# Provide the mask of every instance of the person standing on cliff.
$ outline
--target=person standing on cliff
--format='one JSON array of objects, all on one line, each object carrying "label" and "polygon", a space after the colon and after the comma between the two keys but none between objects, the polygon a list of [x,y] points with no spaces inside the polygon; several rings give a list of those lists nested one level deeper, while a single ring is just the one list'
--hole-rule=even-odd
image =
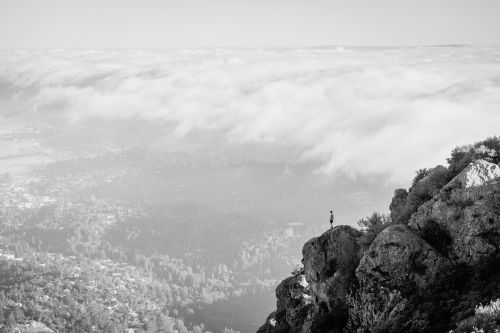
[{"label": "person standing on cliff", "polygon": [[330,219],[331,229],[333,229],[333,225],[334,217],[333,211],[330,211],[331,215],[330,214]]}]

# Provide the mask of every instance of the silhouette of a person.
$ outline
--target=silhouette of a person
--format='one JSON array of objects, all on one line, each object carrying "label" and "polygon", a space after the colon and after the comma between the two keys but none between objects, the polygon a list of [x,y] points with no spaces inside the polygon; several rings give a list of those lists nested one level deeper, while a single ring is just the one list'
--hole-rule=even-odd
[{"label": "silhouette of a person", "polygon": [[331,212],[330,210],[331,215],[330,216],[330,220],[331,228],[333,228],[334,215],[332,210]]}]

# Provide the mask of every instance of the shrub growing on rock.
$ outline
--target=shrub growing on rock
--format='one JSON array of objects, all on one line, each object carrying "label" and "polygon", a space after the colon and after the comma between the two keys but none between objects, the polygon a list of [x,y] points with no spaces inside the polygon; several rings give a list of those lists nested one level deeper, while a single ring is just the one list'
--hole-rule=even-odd
[{"label": "shrub growing on rock", "polygon": [[347,304],[349,308],[349,320],[347,328],[347,331],[356,331],[360,332],[381,331],[383,325],[384,323],[396,321],[400,317],[400,313],[406,305],[404,299],[398,291],[393,291],[382,289],[378,295],[377,299],[372,299],[374,298],[372,294],[357,294],[355,293],[347,295]]},{"label": "shrub growing on rock", "polygon": [[495,333],[500,332],[500,299],[491,301],[488,305],[480,305],[475,308],[475,314],[459,323],[458,328],[452,332],[454,333],[469,333],[474,332],[491,333]]},{"label": "shrub growing on rock", "polygon": [[357,223],[359,227],[364,231],[363,235],[359,239],[362,250],[366,249],[373,241],[378,234],[386,228],[394,224],[390,216],[378,212],[374,212],[371,216],[364,218],[360,219]]},{"label": "shrub growing on rock", "polygon": [[[448,170],[443,166],[438,166],[429,170],[425,169],[424,173],[420,170],[417,172],[416,181],[409,190],[405,210],[399,223],[407,224],[410,217],[422,204],[429,200],[441,190],[448,182]],[[419,177],[424,174],[426,175],[421,178]]]},{"label": "shrub growing on rock", "polygon": [[460,146],[453,149],[450,156],[447,160],[449,164],[449,175],[448,177],[450,180],[459,173],[474,160],[483,159],[489,162],[497,164],[500,162],[500,137],[494,136],[485,140],[474,143],[476,144],[470,145]]},{"label": "shrub growing on rock", "polygon": [[416,175],[413,180],[412,182],[412,186],[414,186],[422,179],[427,176],[432,169],[424,168],[422,168],[416,171]]}]

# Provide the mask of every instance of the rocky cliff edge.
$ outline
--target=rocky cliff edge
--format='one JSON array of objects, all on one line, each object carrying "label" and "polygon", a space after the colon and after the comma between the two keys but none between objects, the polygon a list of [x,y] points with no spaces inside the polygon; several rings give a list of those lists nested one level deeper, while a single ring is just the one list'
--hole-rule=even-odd
[{"label": "rocky cliff edge", "polygon": [[500,297],[500,166],[483,159],[473,161],[449,181],[447,168],[440,166],[428,171],[408,190],[396,189],[390,208],[391,220],[369,245],[364,242],[366,232],[347,226],[338,226],[307,242],[303,248],[303,270],[283,281],[276,289],[277,309],[266,320],[258,333],[297,332],[448,332],[459,326],[460,322],[473,315],[476,305],[486,303]]}]

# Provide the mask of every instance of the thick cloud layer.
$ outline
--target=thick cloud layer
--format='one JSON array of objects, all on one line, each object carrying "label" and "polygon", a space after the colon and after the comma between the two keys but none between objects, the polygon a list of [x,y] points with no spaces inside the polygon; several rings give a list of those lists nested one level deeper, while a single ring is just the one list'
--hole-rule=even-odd
[{"label": "thick cloud layer", "polygon": [[[294,147],[295,159],[316,161],[318,171],[330,174],[344,173],[353,176],[383,176],[389,181],[406,183],[416,168],[442,163],[452,147],[497,134],[500,127],[500,47],[434,47],[389,49],[345,48],[289,50],[183,50],[159,52],[133,51],[16,51],[0,53],[0,97],[7,98],[10,106],[40,115],[60,115],[71,124],[90,119],[119,120],[141,120],[170,123],[179,138],[195,130],[220,132],[227,141],[235,144],[257,142],[276,147]],[[5,116],[13,110],[4,109],[0,114]]]}]

